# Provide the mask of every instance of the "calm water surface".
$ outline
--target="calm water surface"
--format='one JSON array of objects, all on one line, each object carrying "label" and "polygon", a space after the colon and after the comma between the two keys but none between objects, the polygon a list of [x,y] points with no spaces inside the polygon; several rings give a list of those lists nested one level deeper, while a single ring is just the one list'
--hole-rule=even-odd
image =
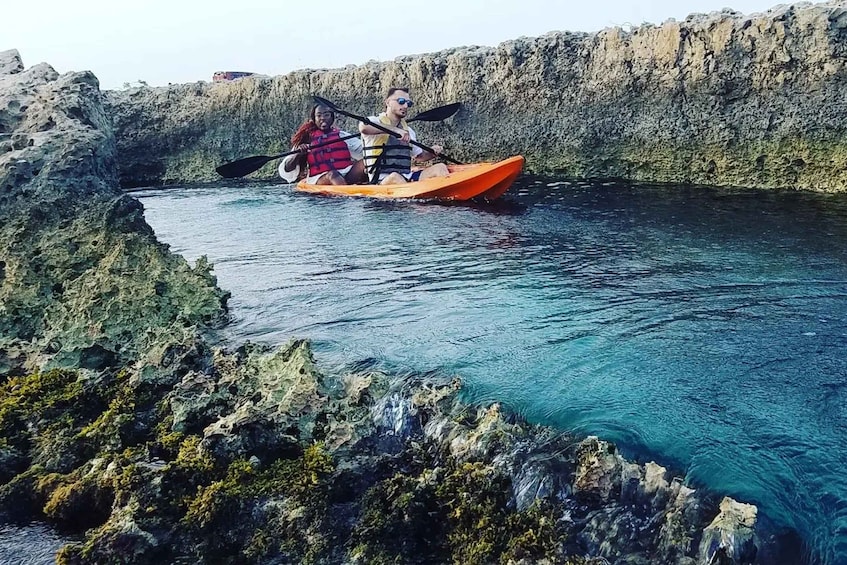
[{"label": "calm water surface", "polygon": [[153,190],[137,193],[159,238],[192,261],[205,253],[213,263],[221,286],[233,292],[231,337],[277,344],[296,336],[313,340],[318,361],[327,372],[361,365],[399,372],[439,372],[464,377],[472,401],[499,401],[533,421],[615,440],[629,457],[653,458],[686,474],[687,480],[756,504],[780,526],[796,530],[805,542],[808,562],[847,563],[847,198],[804,194],[583,184],[525,177],[511,191],[507,202],[473,206],[316,197],[296,194],[284,185]]}]

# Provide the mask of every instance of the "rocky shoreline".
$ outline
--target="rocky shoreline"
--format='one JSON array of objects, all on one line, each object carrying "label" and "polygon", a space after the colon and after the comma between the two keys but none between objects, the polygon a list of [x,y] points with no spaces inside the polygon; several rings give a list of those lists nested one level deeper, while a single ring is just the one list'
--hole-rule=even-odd
[{"label": "rocky shoreline", "polygon": [[[331,70],[304,70],[276,77],[105,92],[105,103],[116,129],[121,184],[129,187],[214,180],[216,165],[250,155],[278,153],[288,148],[287,138],[303,118],[316,93],[355,113],[366,114],[380,108],[382,92],[396,84],[408,85],[422,110],[458,100],[464,108],[446,124],[420,124],[421,138],[442,142],[452,155],[464,161],[495,160],[520,153],[526,157],[528,170],[578,178],[611,178],[639,182],[798,189],[838,192],[847,191],[847,65],[847,9],[842,2],[782,4],[762,14],[745,15],[731,10],[689,16],[685,21],[605,30],[593,34],[558,32],[506,42],[494,48],[466,47]],[[269,179],[276,173],[270,165],[256,175]]]},{"label": "rocky shoreline", "polygon": [[756,506],[694,490],[656,463],[626,462],[611,444],[593,437],[580,438],[522,421],[495,405],[471,407],[458,400],[461,383],[397,378],[375,372],[325,376],[315,366],[308,342],[293,342],[274,349],[247,344],[209,345],[216,329],[226,322],[227,293],[218,288],[204,259],[192,266],[156,240],[139,203],[119,189],[115,138],[95,76],[84,72],[59,75],[45,63],[25,69],[16,51],[0,53],[0,209],[0,515],[7,521],[44,520],[85,539],[61,548],[58,563],[155,563],[180,561],[259,563],[714,563],[769,562],[778,551],[772,539],[760,533]]}]

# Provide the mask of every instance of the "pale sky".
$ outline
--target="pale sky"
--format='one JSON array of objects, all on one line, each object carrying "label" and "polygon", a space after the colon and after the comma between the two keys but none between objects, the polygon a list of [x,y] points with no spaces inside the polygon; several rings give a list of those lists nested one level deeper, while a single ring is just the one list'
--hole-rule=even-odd
[{"label": "pale sky", "polygon": [[59,71],[91,70],[99,77],[103,89],[115,89],[142,79],[153,86],[208,80],[216,70],[240,70],[275,75],[306,68],[332,68],[468,45],[494,46],[507,40],[525,36],[534,37],[550,31],[597,31],[607,27],[660,23],[670,18],[682,20],[690,13],[707,13],[729,7],[746,14],[762,12],[780,3],[776,0],[585,0],[577,2],[561,0],[427,0],[421,1],[385,0],[268,1],[258,0],[77,0],[41,0],[37,2],[8,1],[0,11],[0,50],[18,48],[26,67],[46,61]]}]

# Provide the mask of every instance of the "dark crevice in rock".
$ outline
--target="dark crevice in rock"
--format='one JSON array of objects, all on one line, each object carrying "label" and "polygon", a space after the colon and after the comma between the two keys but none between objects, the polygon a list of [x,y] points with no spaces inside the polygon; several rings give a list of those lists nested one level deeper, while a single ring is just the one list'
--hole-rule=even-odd
[{"label": "dark crevice in rock", "polygon": [[79,366],[90,370],[101,371],[113,366],[117,358],[116,353],[97,344],[87,347],[79,352]]}]

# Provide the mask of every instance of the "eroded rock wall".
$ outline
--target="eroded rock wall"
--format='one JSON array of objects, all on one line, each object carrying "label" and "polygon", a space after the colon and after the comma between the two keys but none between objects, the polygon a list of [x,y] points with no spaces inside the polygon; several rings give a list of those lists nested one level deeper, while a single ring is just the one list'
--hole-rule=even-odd
[{"label": "eroded rock wall", "polygon": [[[495,48],[468,47],[339,69],[301,71],[273,78],[250,78],[228,83],[177,85],[164,88],[138,88],[107,93],[107,106],[116,124],[121,181],[126,186],[216,179],[215,166],[247,155],[276,153],[288,148],[287,139],[307,112],[313,94],[318,94],[359,115],[378,111],[383,93],[389,86],[408,85],[420,110],[459,100],[465,104],[459,114],[444,124],[419,124],[422,142],[443,142],[451,155],[463,160],[496,159],[515,154],[526,155],[528,169],[580,177],[606,177],[639,181],[847,191],[847,2],[784,4],[762,14],[744,15],[730,10],[630,29],[610,28],[595,34],[560,33],[506,42]],[[256,174],[274,176],[272,165]],[[339,125],[356,128],[348,119]]]},{"label": "eroded rock wall", "polygon": [[88,71],[60,75],[45,63],[25,70],[17,51],[0,52],[0,375],[52,366],[79,367],[100,370],[115,363],[133,361],[164,336],[180,336],[194,327],[214,324],[224,319],[226,294],[218,289],[204,261],[193,268],[155,239],[152,229],[145,223],[140,202],[125,195],[118,189],[115,143],[111,122],[104,110],[98,80]]}]

